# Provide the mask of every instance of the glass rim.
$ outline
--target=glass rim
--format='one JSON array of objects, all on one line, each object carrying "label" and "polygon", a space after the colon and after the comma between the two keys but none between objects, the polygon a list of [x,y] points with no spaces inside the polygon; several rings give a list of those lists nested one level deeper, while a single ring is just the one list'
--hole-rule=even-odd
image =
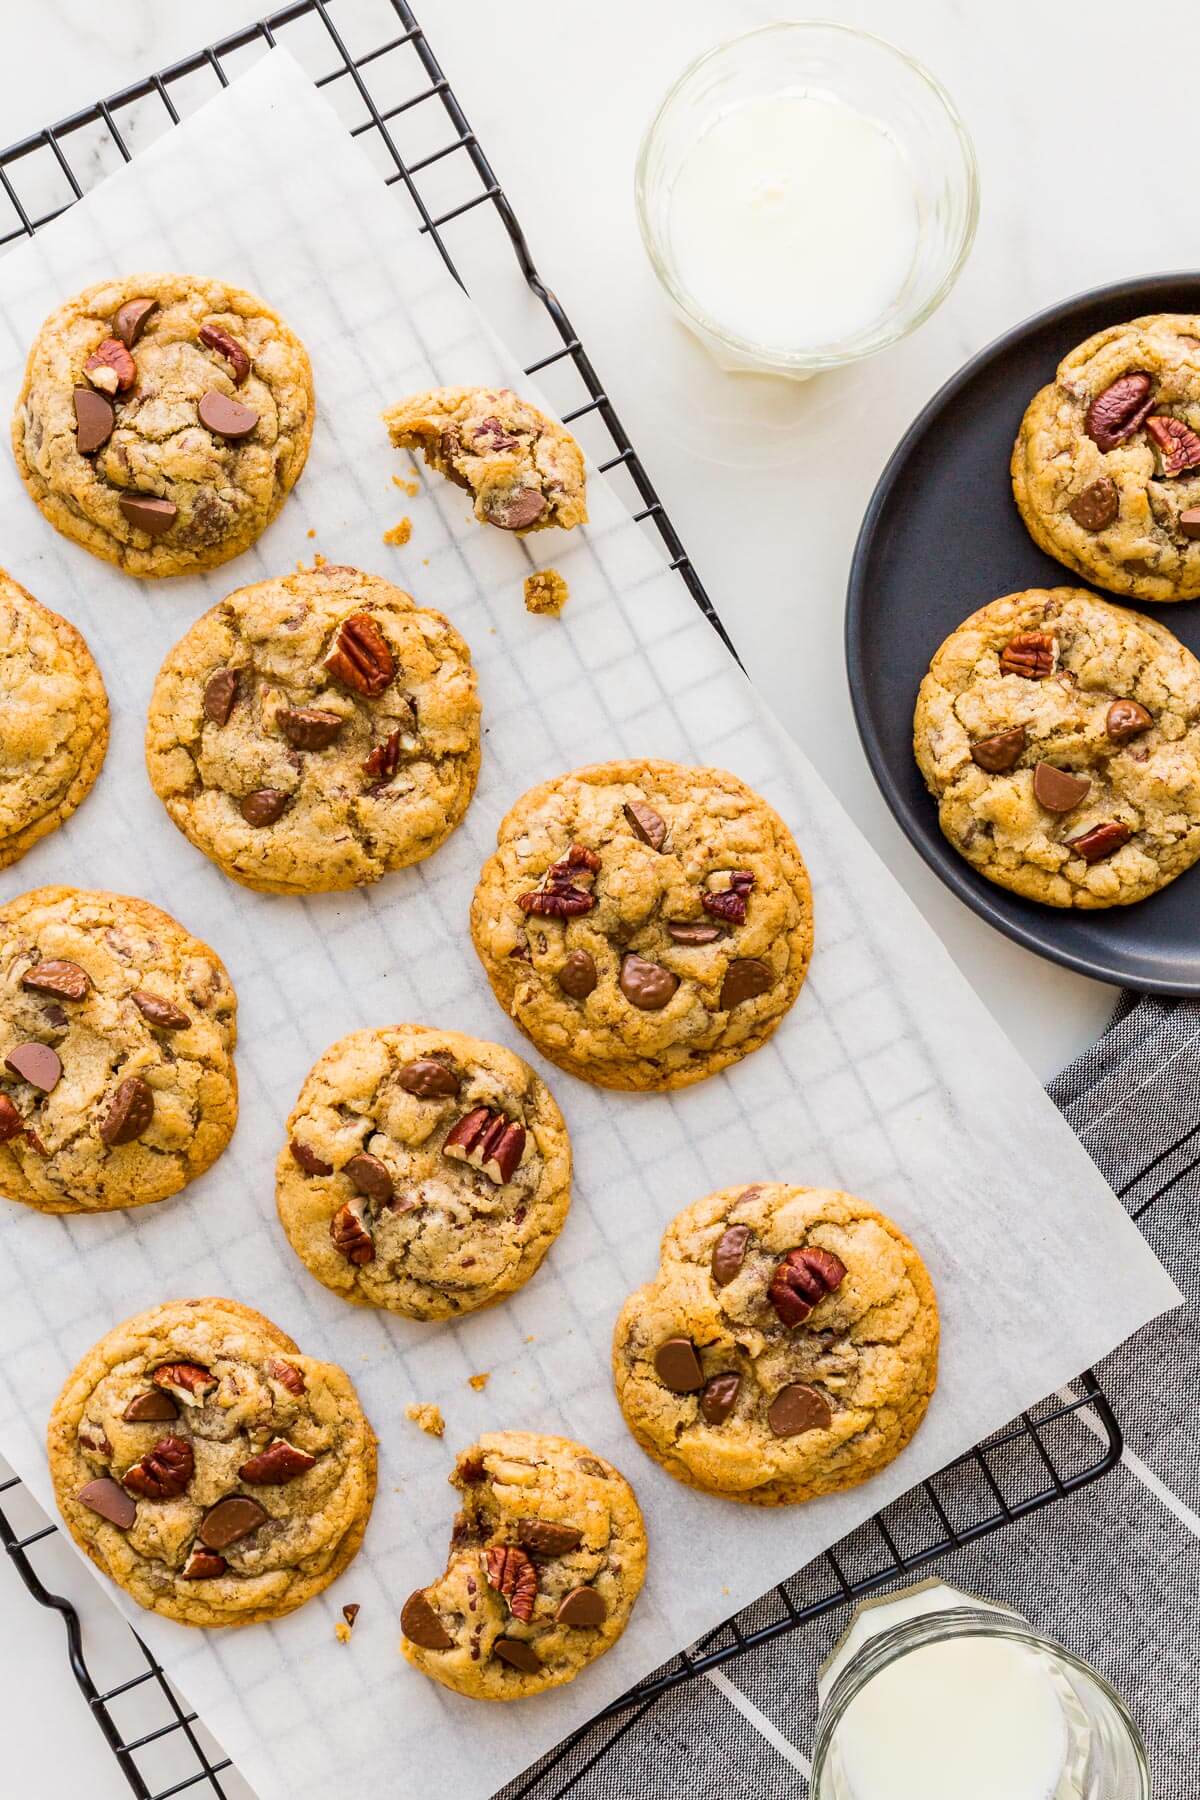
[{"label": "glass rim", "polygon": [[[659,281],[679,310],[705,333],[741,357],[756,361],[764,369],[814,372],[861,359],[904,338],[928,319],[948,295],[973,245],[979,220],[980,192],[978,165],[973,143],[960,112],[942,84],[922,62],[880,35],[827,19],[769,21],[716,43],[689,63],[665,93],[643,135],[635,165],[635,209],[643,244]],[[883,332],[871,326],[847,338],[802,350],[787,350],[741,337],[711,317],[676,280],[650,223],[648,167],[651,154],[669,111],[683,90],[704,66],[759,37],[806,34],[829,31],[882,50],[917,76],[946,115],[962,159],[967,197],[957,251],[938,284],[916,310],[898,315]]]},{"label": "glass rim", "polygon": [[978,1607],[956,1607],[925,1613],[901,1621],[867,1640],[839,1675],[820,1713],[813,1745],[810,1791],[814,1800],[820,1800],[820,1785],[836,1732],[851,1704],[875,1677],[894,1662],[934,1642],[963,1637],[1003,1638],[1047,1653],[1090,1682],[1098,1690],[1124,1728],[1134,1758],[1140,1786],[1139,1800],[1151,1800],[1150,1769],[1142,1733],[1123,1698],[1101,1672],[1056,1640],[1010,1611],[982,1610]]}]

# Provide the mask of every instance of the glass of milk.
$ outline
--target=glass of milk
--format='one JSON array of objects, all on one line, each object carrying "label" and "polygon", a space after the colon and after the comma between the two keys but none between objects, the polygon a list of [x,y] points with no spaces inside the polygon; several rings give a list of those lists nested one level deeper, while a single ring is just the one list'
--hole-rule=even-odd
[{"label": "glass of milk", "polygon": [[970,139],[948,96],[928,71],[892,45],[856,30],[827,22],[769,24],[713,49],[692,65],[669,92],[643,141],[636,177],[637,215],[650,259],[677,312],[726,369],[804,377],[875,352],[912,330],[937,307],[951,286],[973,242],[978,210],[976,167]]},{"label": "glass of milk", "polygon": [[1144,1745],[1123,1701],[1099,1674],[1008,1608],[984,1602],[935,1580],[860,1607],[818,1680],[821,1709],[813,1756],[811,1800],[1149,1800],[1151,1789]]}]

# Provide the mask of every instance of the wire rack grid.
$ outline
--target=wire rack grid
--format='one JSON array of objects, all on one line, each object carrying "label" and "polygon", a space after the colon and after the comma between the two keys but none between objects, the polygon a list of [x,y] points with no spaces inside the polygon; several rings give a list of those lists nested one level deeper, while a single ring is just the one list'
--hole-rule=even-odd
[{"label": "wire rack grid", "polygon": [[[737,654],[564,308],[540,275],[517,219],[407,0],[295,0],[269,16],[2,151],[0,163],[0,250],[35,233],[109,172],[231,80],[245,62],[283,42],[310,71],[379,165],[386,184],[403,190],[456,282],[466,287],[465,261],[488,253],[463,235],[469,219],[500,230],[509,274],[514,254],[541,333],[551,324],[551,342],[525,368],[541,380],[601,471],[624,484],[633,515],[652,533],[733,656]],[[1121,1434],[1109,1404],[1089,1371],[1068,1392],[1033,1409],[886,1510],[789,1581],[650,1676],[506,1791],[506,1800],[554,1800],[575,1791],[619,1739],[668,1691],[1078,1490],[1113,1468],[1121,1453]],[[0,1540],[36,1602],[62,1615],[72,1673],[137,1800],[166,1800],[188,1793],[230,1800],[249,1791],[135,1632],[129,1634],[124,1654],[98,1682],[85,1656],[80,1621],[73,1603],[46,1583],[35,1564],[36,1547],[61,1542],[15,1477],[0,1481]],[[130,1732],[123,1712],[127,1697],[137,1698],[139,1729]]]}]

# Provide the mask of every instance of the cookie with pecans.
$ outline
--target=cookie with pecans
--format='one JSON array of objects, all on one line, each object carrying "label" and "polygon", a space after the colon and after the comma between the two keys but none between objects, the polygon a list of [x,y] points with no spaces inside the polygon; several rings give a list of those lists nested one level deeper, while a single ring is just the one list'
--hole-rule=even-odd
[{"label": "cookie with pecans", "polygon": [[529,1281],[565,1222],[570,1200],[571,1154],[566,1125],[551,1093],[534,1071],[512,1050],[459,1033],[416,1024],[353,1032],[330,1047],[310,1071],[288,1121],[288,1140],[277,1161],[276,1196],[281,1223],[297,1255],[320,1281],[346,1299],[423,1319],[453,1318],[505,1298]]},{"label": "cookie with pecans", "polygon": [[0,568],[0,828],[0,867],[7,867],[71,815],[90,791],[103,763],[109,737],[109,709],[102,677],[81,634],[65,619],[46,608]]},{"label": "cookie with pecans", "polygon": [[1116,593],[1154,601],[1176,601],[1200,597],[1200,316],[1163,313],[1108,327],[1071,351],[1058,367],[1055,380],[1036,395],[1024,415],[1011,459],[1012,490],[1025,525],[1039,547],[1075,572]]},{"label": "cookie with pecans", "polygon": [[952,845],[986,878],[1031,900],[1058,907],[1099,908],[1138,902],[1167,885],[1200,858],[1200,662],[1157,620],[1114,605],[1078,588],[1031,589],[996,600],[967,619],[939,648],[919,691],[914,720],[915,759],[938,806],[941,829]]},{"label": "cookie with pecans", "polygon": [[19,473],[39,509],[58,531],[133,576],[163,577],[212,568],[248,549],[277,514],[306,461],[315,413],[311,367],[304,346],[268,305],[244,290],[201,276],[139,273],[99,283],[65,303],[47,318],[33,343],[12,422],[12,444]]},{"label": "cookie with pecans", "polygon": [[607,1088],[664,1090],[700,1081],[755,1050],[771,1035],[800,992],[812,950],[812,902],[807,873],[791,834],[775,812],[736,777],[722,770],[647,760],[592,765],[533,788],[518,800],[499,826],[497,851],[482,869],[470,913],[473,941],[498,1001],[544,1055],[581,1078]]},{"label": "cookie with pecans", "polygon": [[143,1607],[187,1625],[207,1627],[248,1624],[280,1618],[323,1590],[346,1568],[361,1544],[375,1493],[376,1440],[349,1379],[339,1366],[302,1355],[291,1338],[264,1316],[227,1298],[169,1301],[112,1329],[79,1363],[56,1401],[47,1430],[50,1470],[60,1511],[76,1543],[103,1572]]},{"label": "cookie with pecans", "polygon": [[584,460],[579,445],[559,423],[508,389],[441,388],[408,397],[382,415],[394,446],[423,453],[426,463],[472,495],[476,519],[519,535],[556,526],[567,530],[587,521]]},{"label": "cookie with pecans", "polygon": [[363,885],[433,854],[461,821],[474,791],[480,761],[479,704],[469,647],[446,619],[378,576],[319,562],[315,567],[239,590],[203,615],[167,655],[155,684],[147,721],[146,752],[150,781],[177,827],[225,873],[249,888],[278,893],[324,892]]},{"label": "cookie with pecans", "polygon": [[438,1580],[410,1595],[401,1612],[401,1650],[411,1665],[468,1698],[505,1701],[525,1698],[570,1681],[614,1644],[625,1628],[644,1579],[647,1551],[645,1528],[632,1488],[612,1464],[567,1438],[520,1431],[490,1432],[459,1456],[450,1479],[463,1504],[454,1522],[446,1571]]},{"label": "cookie with pecans", "polygon": [[166,913],[138,898],[60,886],[35,889],[0,906],[0,1194],[49,1213],[98,1212],[165,1200],[203,1173],[225,1149],[236,1123],[236,998],[228,974],[217,955]]},{"label": "cookie with pecans", "polygon": [[833,1190],[764,1183],[716,1192],[679,1213],[663,1235],[658,1275],[626,1300],[612,1339],[615,1387],[626,1422],[640,1446],[677,1480],[720,1497],[761,1505],[793,1504],[850,1487],[880,1472],[904,1449],[922,1421],[936,1385],[939,1321],[933,1286],[917,1250],[892,1222],[859,1198]]}]

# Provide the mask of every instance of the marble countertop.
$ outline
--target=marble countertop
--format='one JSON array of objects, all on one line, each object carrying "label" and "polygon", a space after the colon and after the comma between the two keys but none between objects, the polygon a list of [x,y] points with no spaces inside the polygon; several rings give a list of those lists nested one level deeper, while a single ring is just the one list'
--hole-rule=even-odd
[{"label": "marble countertop", "polygon": [[[838,0],[815,11],[883,34],[929,64],[953,95],[977,144],[983,207],[975,250],[952,297],[917,335],[873,363],[803,385],[721,375],[666,310],[644,259],[632,208],[633,163],[643,128],[668,84],[702,48],[779,12],[754,0],[610,0],[599,10],[532,1],[501,10],[421,0],[417,13],[527,232],[535,257],[565,304],[754,680],[945,941],[956,961],[1043,1079],[1096,1036],[1115,998],[1111,991],[1039,960],[990,930],[937,883],[895,826],[872,780],[854,730],[840,643],[846,571],[859,520],[888,452],[923,402],[965,358],[1011,323],[1068,293],[1107,281],[1196,263],[1197,228],[1190,182],[1177,178],[1172,118],[1191,116],[1200,23],[1184,0],[1150,0],[1160,40],[1177,48],[1155,60],[1153,113],[1142,110],[1138,128],[1114,131],[1114,78],[1131,47],[1114,0],[1012,0],[1002,9],[949,0]],[[0,8],[0,140],[10,142],[260,16],[252,0],[207,0],[203,11],[146,0],[39,0],[38,6]],[[0,1564],[0,1723],[5,1791],[117,1800],[129,1792],[72,1689],[57,1619],[26,1604],[6,1559]],[[330,15],[357,49],[397,33],[387,0],[330,0]],[[114,1616],[97,1588],[56,1549],[53,1570],[82,1602],[89,1630],[104,1631]]]}]

